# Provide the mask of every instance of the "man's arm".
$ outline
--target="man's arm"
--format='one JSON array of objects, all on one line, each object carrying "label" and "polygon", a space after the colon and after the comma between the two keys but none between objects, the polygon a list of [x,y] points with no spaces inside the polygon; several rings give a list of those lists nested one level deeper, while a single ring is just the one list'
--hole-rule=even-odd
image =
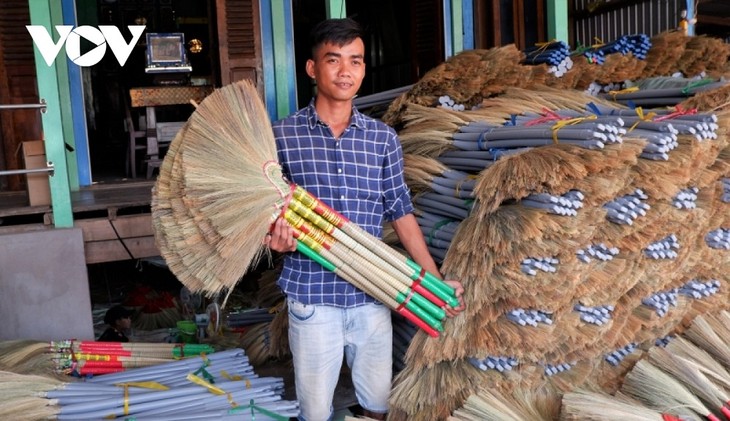
[{"label": "man's arm", "polygon": [[[424,238],[414,214],[407,214],[392,222],[393,228],[398,236],[401,243],[412,259],[424,269],[443,280],[443,277],[429,252]],[[461,298],[463,292],[463,288],[460,282],[453,280],[445,280],[445,282],[454,288],[456,296],[459,301],[459,306],[455,308],[447,307],[445,308],[449,316],[453,316],[464,310],[464,305]]]}]

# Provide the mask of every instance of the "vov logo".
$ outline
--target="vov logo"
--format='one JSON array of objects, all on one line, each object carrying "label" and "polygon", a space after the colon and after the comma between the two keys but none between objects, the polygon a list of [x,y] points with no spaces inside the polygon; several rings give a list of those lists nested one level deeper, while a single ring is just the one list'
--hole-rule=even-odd
[{"label": "vov logo", "polygon": [[[66,49],[66,54],[77,66],[88,67],[96,64],[105,56],[107,44],[115,56],[120,66],[124,66],[132,51],[145,29],[145,25],[129,25],[128,29],[132,35],[131,41],[127,44],[118,27],[110,25],[100,25],[98,29],[92,26],[80,26],[75,28],[69,25],[56,25],[55,28],[59,36],[58,42],[54,42],[44,25],[27,25],[26,27],[46,63],[50,66],[56,58],[65,43]],[[85,39],[97,46],[81,56],[81,38]]]}]

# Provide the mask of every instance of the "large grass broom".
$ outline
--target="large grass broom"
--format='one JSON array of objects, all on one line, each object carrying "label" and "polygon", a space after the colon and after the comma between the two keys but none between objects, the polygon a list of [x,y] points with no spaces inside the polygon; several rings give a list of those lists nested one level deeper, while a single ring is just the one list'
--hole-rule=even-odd
[{"label": "large grass broom", "polygon": [[664,348],[658,347],[654,347],[648,353],[650,361],[682,383],[686,388],[692,392],[711,408],[718,409],[727,419],[730,415],[730,411],[723,405],[730,400],[730,397],[726,391],[714,383],[709,379],[695,366],[685,359],[671,353]]},{"label": "large grass broom", "polygon": [[665,421],[669,419],[666,415],[651,409],[645,407],[637,403],[631,403],[621,400],[616,397],[602,393],[585,390],[575,390],[564,395],[562,399],[562,407],[560,415],[560,419],[564,421],[572,420],[591,421],[606,421],[613,420],[636,421]]},{"label": "large grass broom", "polygon": [[640,360],[626,376],[621,391],[642,402],[649,407],[663,413],[668,413],[689,419],[698,420],[705,417],[711,421],[720,421],[717,417],[691,392],[677,380],[654,365],[645,360]]},{"label": "large grass broom", "polygon": [[[266,112],[254,87],[246,80],[216,90],[200,104],[188,121],[185,130],[173,140],[153,192],[152,212],[156,238],[171,271],[191,290],[215,294],[227,288],[230,292],[242,275],[267,252],[261,240],[268,231],[273,220],[290,208],[302,214],[302,209],[310,209],[304,216],[308,219],[321,217],[329,224],[325,230],[359,255],[358,259],[367,259],[383,268],[393,268],[400,273],[399,280],[409,288],[425,287],[440,298],[431,300],[440,307],[444,302],[454,307],[458,305],[453,288],[363,230],[301,188],[284,179],[277,159],[275,142]],[[313,224],[322,226],[318,219]]]}]

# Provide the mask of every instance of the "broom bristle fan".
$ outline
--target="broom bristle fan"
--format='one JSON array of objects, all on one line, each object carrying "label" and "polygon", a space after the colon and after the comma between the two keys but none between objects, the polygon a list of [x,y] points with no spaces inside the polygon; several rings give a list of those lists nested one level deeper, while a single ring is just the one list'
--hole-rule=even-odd
[{"label": "broom bristle fan", "polygon": [[[189,119],[186,131],[176,139],[175,148],[168,151],[153,193],[153,222],[158,243],[168,246],[160,249],[172,272],[193,291],[203,290],[211,294],[233,287],[241,277],[265,253],[262,242],[278,206],[289,189],[276,162],[276,147],[267,114],[254,89],[247,81],[217,90],[201,102]],[[186,216],[180,206],[189,209]]]}]

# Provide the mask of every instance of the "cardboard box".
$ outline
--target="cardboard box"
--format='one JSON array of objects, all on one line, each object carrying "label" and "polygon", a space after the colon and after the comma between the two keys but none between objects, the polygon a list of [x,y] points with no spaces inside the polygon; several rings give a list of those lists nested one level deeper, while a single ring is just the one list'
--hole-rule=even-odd
[{"label": "cardboard box", "polygon": [[[30,206],[37,206],[50,205],[51,201],[49,177],[49,173],[33,173],[26,175],[27,179],[27,187]],[[22,152],[24,163],[26,169],[31,169],[46,168],[46,158],[44,141],[38,140],[36,141],[30,141],[22,142]]]}]

